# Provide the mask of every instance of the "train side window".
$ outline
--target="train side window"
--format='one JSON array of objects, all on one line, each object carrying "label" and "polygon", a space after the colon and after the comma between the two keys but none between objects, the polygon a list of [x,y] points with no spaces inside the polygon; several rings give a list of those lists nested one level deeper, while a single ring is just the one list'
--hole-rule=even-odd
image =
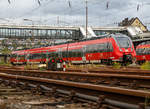
[{"label": "train side window", "polygon": [[149,55],[150,53],[150,48],[147,49],[148,53]]},{"label": "train side window", "polygon": [[112,43],[108,42],[107,41],[107,46],[108,52],[112,52],[113,50],[113,48]]},{"label": "train side window", "polygon": [[150,54],[150,48],[147,48],[147,54]]},{"label": "train side window", "polygon": [[71,52],[71,56],[72,58],[74,54],[72,53],[74,53],[72,49]]},{"label": "train side window", "polygon": [[96,44],[95,49],[95,53],[98,53],[99,51],[99,44]]},{"label": "train side window", "polygon": [[65,57],[66,59],[68,51],[62,51],[62,57]]},{"label": "train side window", "polygon": [[68,53],[68,57],[71,57],[71,50],[69,50]]},{"label": "train side window", "polygon": [[16,58],[17,56],[17,54],[13,54],[10,56]]},{"label": "train side window", "polygon": [[147,55],[150,54],[150,48],[146,48],[145,51],[146,56]]},{"label": "train side window", "polygon": [[97,44],[95,45],[91,45],[90,48],[90,52],[95,53],[96,53],[98,49],[98,45]]},{"label": "train side window", "polygon": [[55,57],[55,53],[53,52],[51,52],[50,56],[53,57]]},{"label": "train side window", "polygon": [[71,57],[74,57],[75,55],[75,51],[73,50],[71,50]]},{"label": "train side window", "polygon": [[148,49],[146,48],[144,48],[144,54],[148,54]]},{"label": "train side window", "polygon": [[[90,53],[91,51],[91,45],[87,45],[86,48],[86,53]],[[81,52],[83,52],[83,48],[82,47]]]},{"label": "train side window", "polygon": [[140,48],[139,51],[139,55],[143,55],[143,53],[144,49],[142,48]]},{"label": "train side window", "polygon": [[47,56],[47,54],[46,53],[42,53],[42,58],[46,58]]},{"label": "train side window", "polygon": [[72,50],[69,50],[68,53],[68,57],[72,57]]},{"label": "train side window", "polygon": [[108,52],[107,45],[107,43],[104,43],[103,46],[103,52]]},{"label": "train side window", "polygon": [[65,57],[65,51],[62,51],[62,57]]},{"label": "train side window", "polygon": [[60,57],[59,54],[59,52],[56,52],[55,55],[55,57]]},{"label": "train side window", "polygon": [[72,57],[76,57],[77,53],[76,50],[72,50]]},{"label": "train side window", "polygon": [[77,55],[78,57],[82,57],[82,53],[81,49],[78,49],[77,51]]},{"label": "train side window", "polygon": [[93,53],[104,52],[108,52],[113,51],[113,49],[112,44],[108,42],[109,43],[94,44],[96,45],[92,44],[94,45],[87,45],[86,50],[87,53]]},{"label": "train side window", "polygon": [[80,57],[80,52],[77,48],[76,53],[76,57]]},{"label": "train side window", "polygon": [[33,59],[33,54],[30,54],[28,58],[31,59]]},{"label": "train side window", "polygon": [[25,55],[19,55],[19,57],[21,60],[25,59]]},{"label": "train side window", "polygon": [[79,52],[83,52],[79,50],[81,49],[76,49],[76,57],[81,57],[81,53]]},{"label": "train side window", "polygon": [[67,50],[66,52],[65,50],[66,57],[69,57],[69,50]]},{"label": "train side window", "polygon": [[72,57],[75,57],[76,53],[75,50],[72,50]]},{"label": "train side window", "polygon": [[102,43],[98,45],[98,52],[103,52],[104,50],[104,44]]},{"label": "train side window", "polygon": [[57,52],[53,52],[53,57],[57,57]]},{"label": "train side window", "polygon": [[50,58],[52,53],[48,53],[48,58]]},{"label": "train side window", "polygon": [[32,60],[33,59],[37,59],[41,58],[41,54],[37,53],[33,54]]},{"label": "train side window", "polygon": [[137,55],[141,54],[139,52],[139,50],[141,49],[137,49],[136,52]]},{"label": "train side window", "polygon": [[139,52],[141,56],[143,53],[143,48],[141,48]]},{"label": "train side window", "polygon": [[146,54],[145,53],[145,48],[142,48],[141,51],[142,55]]},{"label": "train side window", "polygon": [[73,50],[73,57],[77,57],[77,50],[75,50],[77,49]]},{"label": "train side window", "polygon": [[140,55],[144,54],[142,52],[142,48],[140,48],[139,51],[139,55]]}]

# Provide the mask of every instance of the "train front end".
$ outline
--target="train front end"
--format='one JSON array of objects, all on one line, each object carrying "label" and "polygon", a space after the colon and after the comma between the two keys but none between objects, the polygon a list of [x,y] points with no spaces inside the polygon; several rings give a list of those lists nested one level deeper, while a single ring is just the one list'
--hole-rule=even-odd
[{"label": "train front end", "polygon": [[116,34],[114,38],[117,46],[116,47],[116,54],[118,58],[118,60],[122,63],[126,64],[127,63],[133,63],[134,59],[135,61],[136,53],[134,47],[134,46],[131,40],[128,36],[121,34]]}]

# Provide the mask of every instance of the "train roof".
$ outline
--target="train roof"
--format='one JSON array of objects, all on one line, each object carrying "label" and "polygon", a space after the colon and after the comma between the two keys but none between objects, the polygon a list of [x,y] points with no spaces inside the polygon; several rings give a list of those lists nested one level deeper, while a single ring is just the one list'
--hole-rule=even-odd
[{"label": "train roof", "polygon": [[145,41],[147,42],[144,42],[140,44],[136,47],[136,49],[141,48],[145,48],[150,47],[150,41]]},{"label": "train roof", "polygon": [[146,45],[150,44],[150,41],[146,41],[144,42],[143,42],[140,44],[138,45]]}]

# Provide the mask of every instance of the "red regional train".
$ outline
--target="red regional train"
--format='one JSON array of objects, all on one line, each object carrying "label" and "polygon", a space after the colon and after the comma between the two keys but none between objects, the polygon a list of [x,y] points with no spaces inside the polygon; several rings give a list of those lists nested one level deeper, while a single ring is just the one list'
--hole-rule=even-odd
[{"label": "red regional train", "polygon": [[136,47],[136,55],[137,53],[136,58],[138,64],[142,64],[147,61],[150,61],[150,41],[146,41],[148,42],[144,42],[140,44]]},{"label": "red regional train", "polygon": [[110,64],[114,62],[127,63],[132,63],[133,60],[136,56],[136,52],[135,52],[133,44],[131,40],[128,36],[118,33],[116,34],[112,34],[104,36],[92,38],[90,39],[81,40],[77,42],[68,42],[64,44],[59,44],[51,46],[38,48],[30,49],[26,50],[14,51],[13,50],[11,58],[10,60],[13,65],[18,64],[37,63],[46,63],[52,59],[59,58],[60,60],[60,58],[64,61],[73,63],[74,64],[93,63],[105,63]]}]

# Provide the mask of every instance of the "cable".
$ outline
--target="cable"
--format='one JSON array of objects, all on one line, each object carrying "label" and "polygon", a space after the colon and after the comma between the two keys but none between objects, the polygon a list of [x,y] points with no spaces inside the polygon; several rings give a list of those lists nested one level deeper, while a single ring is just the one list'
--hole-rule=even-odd
[{"label": "cable", "polygon": [[28,15],[32,13],[33,13],[39,9],[48,5],[49,5],[49,3],[54,1],[56,0],[47,0],[49,1],[46,0],[47,2],[43,4],[41,3],[42,4],[37,7],[30,10],[29,12],[23,13],[24,14],[17,17],[18,18],[25,16],[23,15]]}]

